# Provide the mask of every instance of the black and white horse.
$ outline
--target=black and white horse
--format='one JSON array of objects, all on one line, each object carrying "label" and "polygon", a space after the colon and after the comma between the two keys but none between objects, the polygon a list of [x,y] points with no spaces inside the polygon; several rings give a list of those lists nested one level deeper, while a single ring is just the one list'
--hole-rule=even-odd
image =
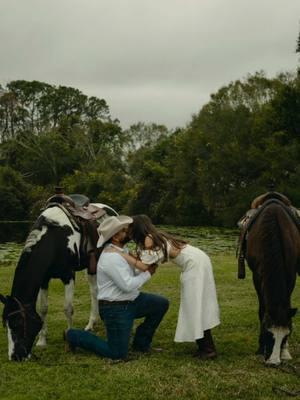
[{"label": "black and white horse", "polygon": [[[38,345],[46,346],[46,337],[47,329],[46,318],[48,307],[48,284],[51,278],[58,278],[65,284],[65,300],[64,309],[67,320],[68,327],[72,327],[73,301],[75,270],[85,269],[88,265],[82,265],[82,249],[81,240],[83,234],[81,230],[64,211],[62,207],[53,205],[43,211],[38,218],[29,234],[16,268],[10,296],[0,295],[0,301],[4,302],[3,323],[7,327],[8,343],[8,355],[10,360],[22,360],[30,357],[32,347],[36,337],[39,333]],[[96,282],[95,275],[88,275],[91,297],[91,309],[89,321],[85,329],[92,329],[98,315],[96,293]],[[118,215],[112,208],[97,202],[94,206],[104,210],[103,219],[108,215]],[[39,307],[37,312],[36,308],[37,302]]]}]

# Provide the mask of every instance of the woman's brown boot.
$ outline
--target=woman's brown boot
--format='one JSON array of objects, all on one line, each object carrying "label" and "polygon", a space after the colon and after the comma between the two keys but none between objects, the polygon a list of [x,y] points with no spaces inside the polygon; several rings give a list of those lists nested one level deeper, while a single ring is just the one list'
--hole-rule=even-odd
[{"label": "woman's brown boot", "polygon": [[198,346],[198,350],[195,356],[196,356],[204,360],[207,359],[212,359],[217,357],[217,354],[212,335],[210,330],[206,330],[205,332],[204,330],[204,337],[200,339],[197,339],[196,342]]}]

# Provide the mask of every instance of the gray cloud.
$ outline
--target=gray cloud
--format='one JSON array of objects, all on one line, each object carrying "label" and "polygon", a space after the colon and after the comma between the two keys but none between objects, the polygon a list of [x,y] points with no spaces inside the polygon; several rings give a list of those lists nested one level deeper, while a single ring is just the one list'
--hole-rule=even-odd
[{"label": "gray cloud", "polygon": [[209,100],[209,95],[221,86],[259,70],[265,70],[269,77],[286,70],[295,70],[298,63],[295,49],[299,28],[300,0],[92,0],[0,0],[0,82],[4,83],[14,79],[39,80],[55,84],[69,85],[78,88],[87,94],[104,98],[109,104],[113,117],[118,118],[124,127],[140,120],[163,123],[170,127],[181,126],[190,120],[192,113],[198,112],[202,105]]}]

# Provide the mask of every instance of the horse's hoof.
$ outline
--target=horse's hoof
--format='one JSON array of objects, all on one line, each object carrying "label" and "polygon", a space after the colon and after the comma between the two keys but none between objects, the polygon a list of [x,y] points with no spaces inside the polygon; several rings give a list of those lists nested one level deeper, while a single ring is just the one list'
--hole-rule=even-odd
[{"label": "horse's hoof", "polygon": [[281,363],[280,359],[267,359],[269,360],[265,360],[265,365],[269,367],[278,367]]}]

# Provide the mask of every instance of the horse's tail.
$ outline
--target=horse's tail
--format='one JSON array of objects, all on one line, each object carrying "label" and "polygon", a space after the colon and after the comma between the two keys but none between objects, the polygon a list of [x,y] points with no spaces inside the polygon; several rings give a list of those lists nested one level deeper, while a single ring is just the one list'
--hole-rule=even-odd
[{"label": "horse's tail", "polygon": [[264,248],[263,261],[264,268],[263,272],[262,283],[264,286],[263,291],[265,298],[265,304],[268,304],[269,317],[274,325],[280,325],[288,323],[285,311],[287,309],[289,298],[287,281],[286,258],[285,249],[283,243],[285,234],[282,230],[279,218],[279,212],[285,212],[279,205],[275,204],[267,207],[262,215],[263,221],[261,226],[265,227],[261,236],[262,244],[262,248]]}]

